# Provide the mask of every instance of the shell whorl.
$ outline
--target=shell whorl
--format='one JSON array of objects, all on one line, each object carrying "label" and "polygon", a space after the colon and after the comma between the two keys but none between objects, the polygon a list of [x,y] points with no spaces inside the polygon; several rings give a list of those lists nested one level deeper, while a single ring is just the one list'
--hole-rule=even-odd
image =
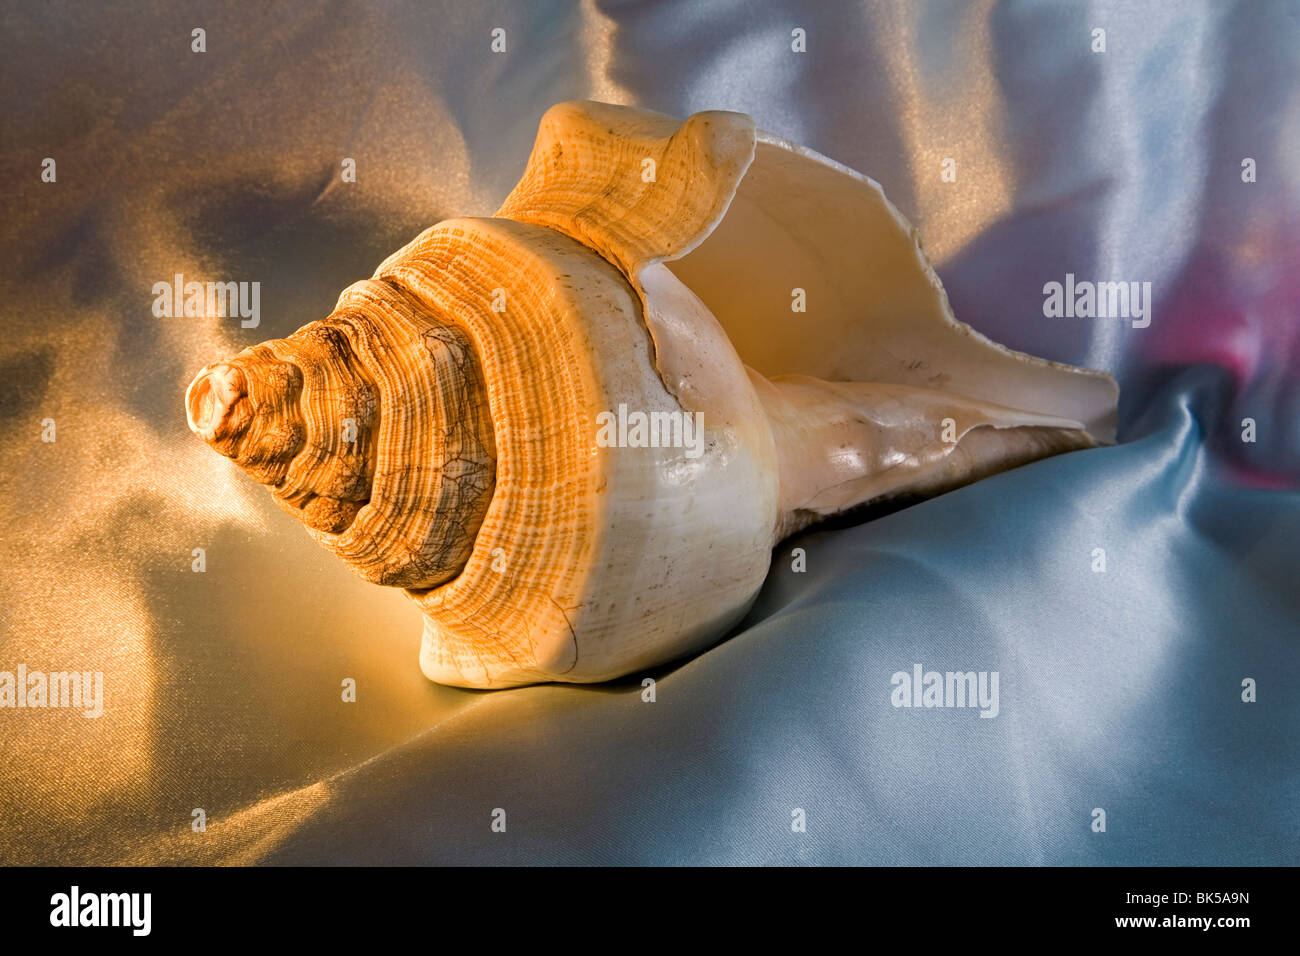
[{"label": "shell whorl", "polygon": [[[602,680],[697,648],[738,619],[756,592],[769,564],[777,492],[774,450],[756,398],[729,414],[720,404],[704,419],[705,451],[699,459],[687,459],[679,448],[607,448],[597,442],[597,415],[623,402],[647,412],[681,412],[652,363],[652,344],[637,295],[618,268],[586,247],[548,227],[494,218],[449,220],[430,228],[380,266],[376,275],[449,315],[471,336],[483,364],[498,443],[496,491],[463,573],[440,587],[410,592],[427,616],[420,666],[435,681],[466,686],[501,687],[544,680]],[[733,354],[727,368],[733,391],[746,395],[743,368]]]},{"label": "shell whorl", "polygon": [[470,339],[448,318],[386,282],[362,282],[346,289],[331,317],[308,324],[289,337],[252,346],[229,361],[206,367],[188,388],[186,401],[191,429],[270,489],[278,503],[307,526],[315,538],[367,581],[396,587],[428,588],[452,579],[464,567],[491,499],[495,480],[495,443],[482,372]]}]

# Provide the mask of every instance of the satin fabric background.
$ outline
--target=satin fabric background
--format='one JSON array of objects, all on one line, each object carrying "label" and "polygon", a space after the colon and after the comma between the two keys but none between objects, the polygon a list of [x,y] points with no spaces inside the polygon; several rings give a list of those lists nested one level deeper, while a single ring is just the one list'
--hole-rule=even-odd
[{"label": "satin fabric background", "polygon": [[[1293,3],[648,3],[6,4],[0,15],[5,97],[2,213],[4,334],[0,347],[0,669],[102,670],[105,713],[0,709],[0,861],[8,863],[1297,863],[1300,859],[1297,542],[1300,537],[1300,267],[1300,5]],[[760,601],[736,635],[700,657],[656,674],[656,702],[643,702],[641,680],[480,693],[430,685],[416,668],[421,618],[406,597],[356,580],[248,479],[187,432],[183,388],[201,365],[329,314],[338,293],[427,225],[452,215],[490,215],[521,173],[542,111],[572,97],[635,104],[678,115],[724,107],[874,177],[922,233],[959,318],[1013,349],[1113,372],[1122,384],[1120,445],[1046,460],[859,526],[815,532],[781,545]],[[174,276],[261,282],[261,324],[153,317],[151,285]],[[1065,276],[1153,283],[1152,324],[1044,317],[1042,287]],[[892,673],[925,669],[1000,672],[1000,715],[891,707]],[[340,182],[342,158],[356,159],[357,183]],[[57,160],[57,183],[40,181],[42,158]],[[191,53],[192,28],[206,29],[207,53]],[[492,28],[506,29],[507,52],[490,52]],[[791,52],[792,29],[807,30],[807,53]],[[1242,679],[1258,681],[1258,702],[1242,702]],[[792,571],[791,548],[806,549],[807,572]],[[206,573],[191,572],[192,549],[206,549]],[[339,699],[346,677],[357,680],[357,702]],[[791,832],[793,809],[806,811],[807,832]],[[496,807],[507,811],[506,833],[489,828]],[[1106,549],[1106,573],[1092,572],[1094,548]],[[1242,419],[1255,420],[1257,441],[1242,442]]]}]

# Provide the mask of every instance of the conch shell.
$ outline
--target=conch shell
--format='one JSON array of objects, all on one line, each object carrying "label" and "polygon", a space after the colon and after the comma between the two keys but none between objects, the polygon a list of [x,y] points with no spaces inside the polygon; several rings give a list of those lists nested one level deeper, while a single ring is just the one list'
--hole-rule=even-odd
[{"label": "conch shell", "polygon": [[871,179],[760,130],[746,114],[708,110],[683,122],[651,111],[574,101],[546,112],[524,176],[493,218],[456,218],[432,226],[342,294],[332,315],[203,370],[186,392],[190,428],[252,475],[325,546],[369,582],[404,588],[426,614],[420,666],[434,682],[494,689],[543,681],[600,682],[688,655],[715,642],[740,620],[761,588],[778,540],[835,512],[900,496],[932,495],[1037,458],[1112,441],[1118,389],[1110,376],[1010,352],[957,321],[913,230]]}]

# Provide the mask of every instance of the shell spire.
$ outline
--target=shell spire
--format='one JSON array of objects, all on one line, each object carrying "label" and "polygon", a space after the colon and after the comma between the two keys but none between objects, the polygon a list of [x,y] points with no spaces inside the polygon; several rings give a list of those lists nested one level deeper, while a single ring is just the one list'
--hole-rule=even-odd
[{"label": "shell spire", "polygon": [[230,360],[204,368],[187,389],[186,403],[190,429],[272,491],[276,502],[303,522],[319,541],[369,582],[402,587],[431,587],[449,579],[465,565],[492,493],[495,463],[491,418],[472,345],[456,329],[388,286],[370,282],[347,289],[331,317],[308,324],[289,337],[252,346]]},{"label": "shell spire", "polygon": [[[1004,469],[1113,440],[1117,388],[1110,376],[1011,352],[957,321],[913,230],[871,179],[760,130],[743,114],[712,110],[683,121],[642,110],[577,101],[548,110],[523,178],[493,219],[452,219],[432,226],[345,292],[331,317],[203,370],[186,395],[191,428],[257,479],[326,546],[367,580],[405,588],[426,614],[420,666],[433,681],[477,687],[610,679],[701,650],[739,621],[761,588],[777,540],[822,518],[868,502],[936,494]],[[810,302],[805,315],[790,314],[794,288]]]}]

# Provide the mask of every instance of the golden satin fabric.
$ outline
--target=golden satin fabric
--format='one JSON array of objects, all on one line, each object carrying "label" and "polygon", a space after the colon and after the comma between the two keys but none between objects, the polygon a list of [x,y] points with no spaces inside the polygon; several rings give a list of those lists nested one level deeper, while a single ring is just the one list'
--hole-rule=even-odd
[{"label": "golden satin fabric", "polygon": [[[1160,443],[1079,483],[1076,507],[1050,510],[938,590],[894,607],[900,588],[947,581],[944,561],[909,557],[906,541],[932,541],[936,526],[993,535],[1013,504],[1075,487],[1060,460],[1004,492],[969,519],[948,496],[887,526],[809,552],[816,574],[857,574],[850,585],[782,574],[760,613],[810,600],[825,613],[755,630],[664,676],[653,706],[633,684],[483,693],[433,686],[418,671],[421,615],[404,595],[356,580],[255,484],[186,430],[183,390],[201,366],[330,313],[339,291],[436,220],[494,211],[522,171],[542,110],[558,100],[587,97],[673,112],[729,107],[878,179],[923,235],[963,319],[1013,348],[1105,369],[1205,359],[1216,327],[1261,344],[1237,369],[1240,389],[1291,387],[1259,363],[1295,353],[1295,338],[1206,316],[1179,338],[1126,338],[1119,328],[1044,323],[1038,287],[1076,262],[1173,287],[1186,262],[1258,269],[1234,294],[1276,310],[1296,297],[1272,280],[1270,249],[1298,234],[1282,129],[1296,127],[1294,7],[1204,4],[1063,7],[924,4],[343,3],[291,4],[8,6],[0,16],[4,69],[0,401],[0,669],[103,672],[103,716],[60,709],[0,709],[0,863],[253,862],[269,860],[800,861],[1091,860],[1053,817],[1079,786],[1109,779],[1096,734],[1133,744],[1143,733],[1114,715],[1149,714],[1083,661],[1035,672],[1105,687],[1075,714],[1058,694],[1044,717],[1016,724],[1035,698],[1004,705],[1002,719],[922,731],[866,704],[889,689],[869,682],[934,650],[903,642],[880,660],[855,657],[911,635],[949,634],[951,659],[1001,648],[1004,673],[1021,646],[1047,653],[1074,645],[1042,636],[1087,619],[1098,653],[1160,661],[1208,619],[1195,603],[1206,579],[1262,589],[1219,628],[1258,656],[1223,661],[1222,673],[1295,672],[1278,634],[1295,609],[1269,563],[1237,581],[1230,562],[1282,547],[1278,505],[1242,505],[1235,520],[1262,535],[1248,545],[1200,548],[1175,534],[1202,474],[1186,402],[1174,401]],[[1190,553],[1228,555],[1197,574],[1166,567],[1160,546],[1114,601],[1151,621],[1034,603],[1070,599],[1073,579],[1040,579],[1032,600],[1006,584],[1063,568],[1064,514],[1082,542],[1102,533],[1086,516],[1115,505],[1114,478],[1164,496],[1149,524]],[[261,282],[260,326],[220,317],[155,318],[152,285],[185,280]],[[1268,817],[1286,761],[1242,749],[1262,831],[1236,839],[1242,853],[1295,845],[1293,828]],[[1128,763],[1150,804],[1179,820],[1174,760],[1199,768],[1196,745],[1157,725],[1163,753]],[[1276,443],[1227,452],[1254,462],[1259,484],[1280,487],[1298,452]],[[1206,198],[1216,176],[1240,189],[1236,162],[1254,154],[1274,183],[1229,200]],[[974,858],[943,848],[956,818],[995,806],[974,829]],[[838,826],[810,826],[808,845],[789,842],[789,807],[807,805]],[[893,750],[937,754],[963,776],[930,780]],[[486,843],[498,800],[532,842]],[[1196,858],[1172,832],[1146,863]],[[1105,16],[1111,51],[1103,62],[1087,49],[1090,28]],[[839,586],[870,598],[850,613],[829,602]],[[1215,123],[1237,130],[1212,151],[1199,145]],[[1223,745],[1268,742],[1277,719]],[[900,619],[949,607],[959,623]],[[790,52],[790,28],[808,28],[808,54]],[[958,159],[957,184],[937,175],[945,156]],[[1036,562],[992,570],[1028,547]],[[491,53],[492,28],[506,29],[507,52]],[[1118,517],[1101,522],[1117,536],[1136,526]],[[56,160],[57,181],[40,181],[43,158]],[[206,53],[191,52],[193,28],[206,30]],[[341,181],[343,159],[356,160],[356,183]],[[1219,796],[1245,807],[1229,780]],[[1197,253],[1198,228],[1216,239]],[[1262,64],[1246,81],[1236,63]]]}]

